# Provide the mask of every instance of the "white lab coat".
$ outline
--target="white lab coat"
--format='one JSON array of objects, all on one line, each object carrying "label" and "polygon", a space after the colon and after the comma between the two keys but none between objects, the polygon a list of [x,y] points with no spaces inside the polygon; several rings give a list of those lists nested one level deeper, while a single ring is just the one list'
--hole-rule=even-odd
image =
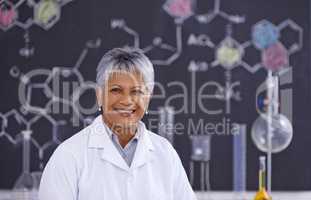
[{"label": "white lab coat", "polygon": [[137,147],[131,167],[128,166],[115,147],[105,131],[101,116],[98,116],[91,125],[87,127],[64,142],[57,148],[47,164],[44,170],[40,185],[39,194],[39,200],[196,200],[195,195],[190,185],[179,157],[175,150],[167,140],[147,130],[141,121],[139,128],[144,132],[138,142]]}]

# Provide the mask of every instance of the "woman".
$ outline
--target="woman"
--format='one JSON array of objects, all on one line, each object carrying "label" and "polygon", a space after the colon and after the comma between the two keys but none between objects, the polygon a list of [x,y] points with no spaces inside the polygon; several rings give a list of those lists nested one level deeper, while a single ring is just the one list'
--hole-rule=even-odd
[{"label": "woman", "polygon": [[154,83],[154,69],[149,59],[139,49],[121,48],[116,48],[105,54],[97,67],[97,99],[102,114],[95,119],[93,123],[61,144],[56,150],[45,167],[40,185],[39,200],[192,200],[196,199],[178,155],[174,149],[167,140],[147,130],[144,124],[140,121],[147,110]]}]

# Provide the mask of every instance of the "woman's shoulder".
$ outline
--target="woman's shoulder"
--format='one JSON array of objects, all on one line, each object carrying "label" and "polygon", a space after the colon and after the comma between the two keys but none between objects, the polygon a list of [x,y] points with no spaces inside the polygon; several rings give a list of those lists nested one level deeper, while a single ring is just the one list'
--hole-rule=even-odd
[{"label": "woman's shoulder", "polygon": [[159,151],[160,150],[164,151],[164,153],[168,151],[175,151],[174,147],[172,145],[169,141],[169,140],[162,136],[153,132],[148,130],[147,132],[153,145],[155,149]]},{"label": "woman's shoulder", "polygon": [[155,154],[153,155],[156,155],[161,163],[167,163],[173,166],[177,165],[176,164],[176,162],[178,163],[180,159],[178,154],[176,150],[173,146],[174,145],[170,143],[169,140],[162,136],[150,131],[148,131],[148,134],[153,145]]},{"label": "woman's shoulder", "polygon": [[159,143],[167,145],[171,144],[170,143],[166,138],[156,133],[149,130],[147,130],[147,134],[148,133],[150,137],[153,142]]},{"label": "woman's shoulder", "polygon": [[60,152],[61,153],[67,153],[74,155],[78,154],[84,150],[87,146],[88,138],[91,131],[89,127],[86,127],[81,130],[67,139],[62,142],[57,148],[56,151]]}]

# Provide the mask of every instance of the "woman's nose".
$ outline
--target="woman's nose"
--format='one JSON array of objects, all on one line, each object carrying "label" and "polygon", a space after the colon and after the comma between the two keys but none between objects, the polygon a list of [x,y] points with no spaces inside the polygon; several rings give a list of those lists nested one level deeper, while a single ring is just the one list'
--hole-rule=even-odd
[{"label": "woman's nose", "polygon": [[124,94],[120,97],[119,102],[124,105],[125,105],[129,106],[127,105],[132,105],[134,101],[133,100],[132,96],[129,94]]}]

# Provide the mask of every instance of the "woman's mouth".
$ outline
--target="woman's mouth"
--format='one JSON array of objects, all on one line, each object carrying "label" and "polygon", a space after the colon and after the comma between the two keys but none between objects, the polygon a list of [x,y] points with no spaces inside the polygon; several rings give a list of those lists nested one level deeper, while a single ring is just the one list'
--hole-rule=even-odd
[{"label": "woman's mouth", "polygon": [[134,113],[136,110],[134,109],[128,109],[118,108],[114,108],[114,112],[115,111],[121,115],[122,116],[127,117]]}]

